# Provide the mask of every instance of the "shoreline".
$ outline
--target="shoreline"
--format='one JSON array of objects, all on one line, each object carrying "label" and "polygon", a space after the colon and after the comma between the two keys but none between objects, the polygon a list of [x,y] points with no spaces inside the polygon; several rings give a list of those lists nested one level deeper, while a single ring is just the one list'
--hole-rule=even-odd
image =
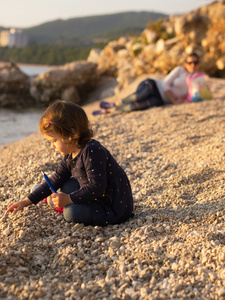
[{"label": "shoreline", "polygon": [[[38,123],[41,116],[43,112],[40,108],[34,107],[35,108],[23,109],[2,109],[0,116],[0,122],[3,131],[0,135],[1,144],[0,143],[0,148],[6,146],[15,142],[24,140],[31,135],[39,132],[38,127]],[[98,105],[99,101],[92,101],[91,103],[87,103],[82,106],[85,111],[90,119],[92,118],[92,110],[98,109]],[[14,133],[14,128],[15,124],[17,128],[17,133]],[[1,142],[5,140],[10,140],[2,145]],[[34,126],[38,130],[33,131]],[[10,128],[12,128],[11,130],[10,132]]]},{"label": "shoreline", "polygon": [[12,143],[25,138],[31,134],[38,131],[38,123],[40,118],[42,114],[42,110],[37,108],[22,109],[16,110],[2,108],[0,114],[0,123],[1,127],[0,140],[0,146],[4,146],[8,144],[8,143]]}]

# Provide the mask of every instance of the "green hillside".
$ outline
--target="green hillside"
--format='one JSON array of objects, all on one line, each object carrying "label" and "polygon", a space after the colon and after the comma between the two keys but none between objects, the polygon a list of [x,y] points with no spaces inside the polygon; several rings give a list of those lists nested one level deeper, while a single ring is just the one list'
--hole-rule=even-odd
[{"label": "green hillside", "polygon": [[146,27],[149,22],[159,20],[157,19],[167,17],[167,15],[153,12],[127,12],[125,13],[121,13],[106,15],[85,17],[79,18],[74,18],[66,20],[57,20],[50,22],[44,23],[38,26],[24,29],[22,30],[28,35],[29,41],[28,47],[20,48],[16,48],[0,47],[0,61],[8,62],[12,61],[18,63],[61,65],[73,61],[86,59],[92,47],[103,48],[110,40],[117,39],[122,36],[133,35],[138,36]]},{"label": "green hillside", "polygon": [[106,38],[108,39],[117,38],[123,35],[136,32],[139,33],[144,29],[149,21],[154,21],[162,17],[163,18],[167,17],[167,15],[161,13],[149,12],[142,11],[144,12],[130,12],[95,16],[75,18],[64,20],[57,20],[41,24],[41,25],[25,29],[25,33],[28,35],[30,42],[47,43],[66,43],[77,45],[86,43],[91,44],[94,39],[99,38]]}]

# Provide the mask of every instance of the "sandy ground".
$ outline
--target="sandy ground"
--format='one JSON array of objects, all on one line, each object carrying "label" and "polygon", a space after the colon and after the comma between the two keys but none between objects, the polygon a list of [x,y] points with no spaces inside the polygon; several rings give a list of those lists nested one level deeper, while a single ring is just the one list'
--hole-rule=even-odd
[{"label": "sandy ground", "polygon": [[[116,114],[93,117],[90,112],[99,106],[97,101],[93,102],[85,106],[96,134],[95,138],[107,147],[125,170],[131,182],[135,205],[135,216],[124,224],[104,227],[86,227],[81,224],[66,224],[62,215],[51,210],[42,201],[37,205],[32,205],[15,215],[11,214],[0,221],[1,238],[0,243],[0,299],[84,299],[225,299],[225,189],[225,111],[224,102],[225,96],[224,79],[211,79],[211,85],[214,96],[213,100],[196,103],[165,106],[127,114]],[[49,174],[54,171],[60,156],[52,151],[40,133],[36,133],[23,140],[0,147],[0,213],[3,214],[9,202],[20,199],[29,192],[33,185],[43,181],[41,170]],[[132,92],[136,88],[136,82],[120,95]],[[102,97],[108,99],[116,99],[111,93],[109,84],[108,94]]]}]

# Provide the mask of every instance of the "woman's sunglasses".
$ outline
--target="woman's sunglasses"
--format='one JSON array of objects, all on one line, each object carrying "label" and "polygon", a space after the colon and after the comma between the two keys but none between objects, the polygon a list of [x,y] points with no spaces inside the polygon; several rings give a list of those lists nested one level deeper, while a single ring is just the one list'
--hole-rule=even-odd
[{"label": "woman's sunglasses", "polygon": [[185,62],[190,65],[192,64],[196,65],[200,63],[197,61],[191,61],[189,62]]}]

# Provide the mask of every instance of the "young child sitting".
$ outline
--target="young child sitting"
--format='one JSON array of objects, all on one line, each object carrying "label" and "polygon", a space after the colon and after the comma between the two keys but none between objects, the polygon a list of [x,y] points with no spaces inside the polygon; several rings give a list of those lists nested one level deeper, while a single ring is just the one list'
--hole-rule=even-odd
[{"label": "young child sitting", "polygon": [[109,224],[117,224],[126,221],[133,213],[133,201],[131,189],[129,181],[124,171],[119,165],[107,149],[102,146],[97,140],[92,139],[93,133],[86,114],[81,107],[73,103],[57,100],[50,105],[41,117],[39,124],[39,129],[51,144],[52,148],[61,153],[63,157],[55,172],[50,178],[52,185],[57,192],[60,187],[61,191],[53,194],[46,182],[43,183],[24,199],[8,205],[7,213],[16,212],[32,204],[36,204],[43,199],[51,195],[54,207],[64,207],[63,212],[63,216],[67,222],[83,223],[86,225],[96,225],[103,226]]}]

